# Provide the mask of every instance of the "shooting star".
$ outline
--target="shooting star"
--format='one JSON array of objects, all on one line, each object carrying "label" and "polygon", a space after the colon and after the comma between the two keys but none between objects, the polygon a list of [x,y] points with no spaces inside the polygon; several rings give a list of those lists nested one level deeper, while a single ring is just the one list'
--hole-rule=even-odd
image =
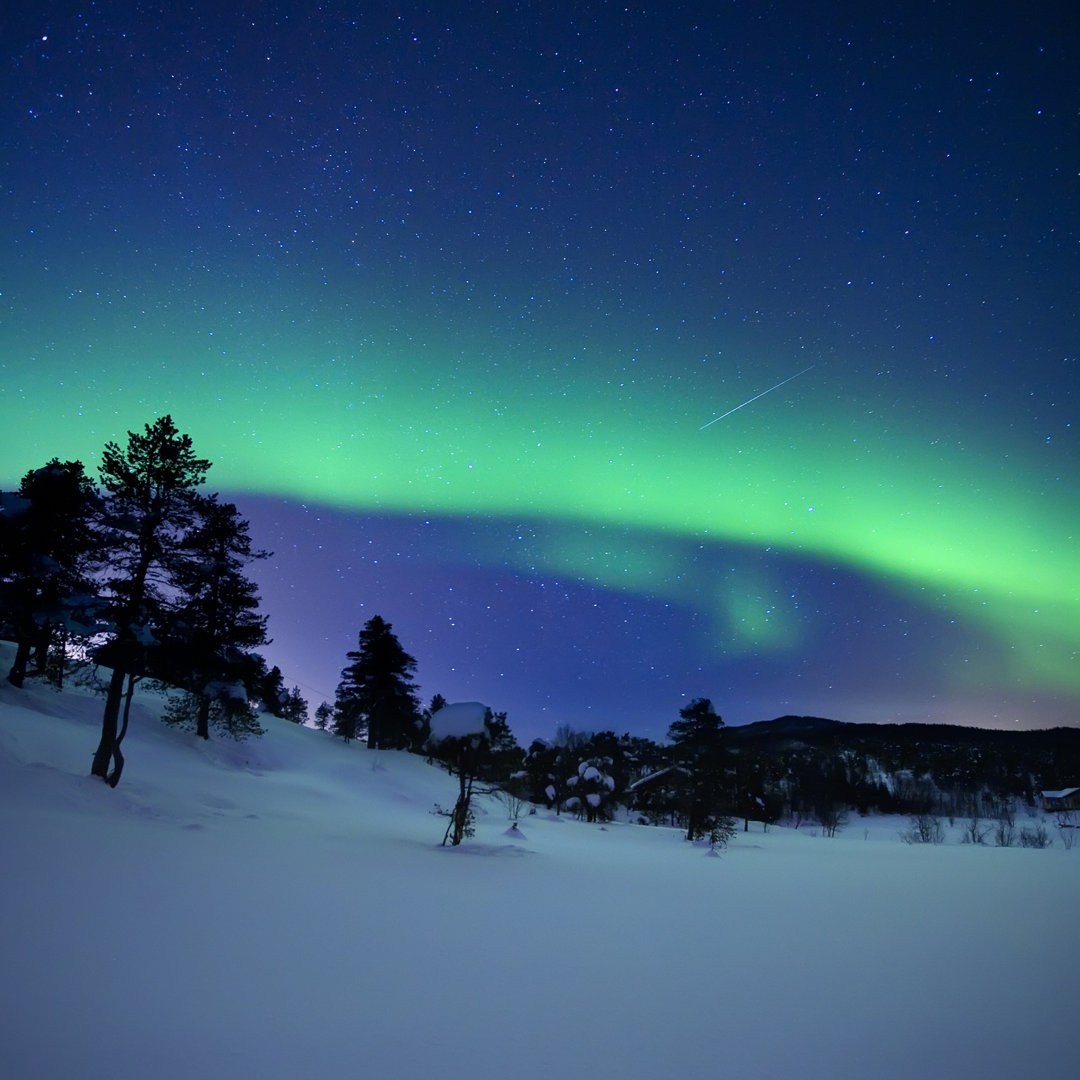
[{"label": "shooting star", "polygon": [[817,365],[812,365],[798,372],[745,401],[739,405],[716,417],[701,426],[698,430],[703,430],[715,423],[731,415],[735,412],[759,399],[769,393],[811,370]]}]

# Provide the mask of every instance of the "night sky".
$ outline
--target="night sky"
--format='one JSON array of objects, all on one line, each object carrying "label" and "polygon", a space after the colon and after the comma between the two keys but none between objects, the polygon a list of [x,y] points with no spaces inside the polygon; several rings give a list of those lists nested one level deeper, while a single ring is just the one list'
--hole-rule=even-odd
[{"label": "night sky", "polygon": [[274,642],[264,652],[314,705],[330,698],[362,623],[380,613],[417,661],[422,695],[482,700],[503,711],[523,743],[560,725],[661,736],[690,697],[709,696],[729,724],[803,712],[852,721],[926,720],[1011,728],[1080,723],[1080,455],[1077,444],[1080,124],[1079,35],[1072,5],[925,3],[617,3],[259,4],[238,15],[216,0],[187,3],[16,3],[0,14],[0,486],[56,455],[98,466],[103,445],[167,412],[214,464],[208,485],[236,502],[273,558],[255,567]]}]

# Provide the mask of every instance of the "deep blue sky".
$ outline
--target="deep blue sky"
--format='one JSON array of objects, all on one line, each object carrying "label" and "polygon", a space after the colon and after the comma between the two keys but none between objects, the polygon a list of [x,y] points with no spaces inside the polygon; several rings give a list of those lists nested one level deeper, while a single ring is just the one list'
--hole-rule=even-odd
[{"label": "deep blue sky", "polygon": [[1076,723],[1080,704],[1077,445],[1078,33],[1068,5],[1036,4],[993,11],[976,4],[613,4],[265,5],[241,15],[200,3],[10,4],[2,17],[0,285],[0,484],[57,454],[97,465],[103,443],[168,412],[215,464],[210,484],[235,499],[274,558],[256,568],[275,640],[267,654],[314,704],[332,695],[345,654],[366,618],[381,613],[417,659],[424,697],[479,698],[505,711],[523,740],[560,724],[661,734],[689,697],[708,696],[731,723],[799,711],[850,720],[930,720],[1001,726]]}]

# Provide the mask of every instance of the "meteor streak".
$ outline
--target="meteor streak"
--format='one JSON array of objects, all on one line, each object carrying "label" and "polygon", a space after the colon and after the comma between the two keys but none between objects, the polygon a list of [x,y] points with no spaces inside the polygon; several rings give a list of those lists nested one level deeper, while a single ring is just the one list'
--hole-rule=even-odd
[{"label": "meteor streak", "polygon": [[815,365],[811,365],[806,368],[796,373],[729,410],[723,414],[714,418],[701,426],[698,430],[702,430],[721,420],[798,377],[812,369]]}]

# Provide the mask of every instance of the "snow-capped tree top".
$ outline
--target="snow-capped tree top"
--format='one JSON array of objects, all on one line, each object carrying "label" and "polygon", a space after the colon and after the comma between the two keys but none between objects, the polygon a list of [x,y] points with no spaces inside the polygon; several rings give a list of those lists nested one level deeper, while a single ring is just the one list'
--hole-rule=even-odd
[{"label": "snow-capped tree top", "polygon": [[578,771],[581,779],[587,782],[592,782],[599,783],[611,790],[614,790],[615,783],[613,778],[596,767],[593,763],[587,761],[580,763]]},{"label": "snow-capped tree top", "polygon": [[460,702],[445,705],[433,714],[430,721],[430,742],[438,742],[448,738],[464,738],[487,735],[486,719],[489,710],[484,704],[477,702]]}]

